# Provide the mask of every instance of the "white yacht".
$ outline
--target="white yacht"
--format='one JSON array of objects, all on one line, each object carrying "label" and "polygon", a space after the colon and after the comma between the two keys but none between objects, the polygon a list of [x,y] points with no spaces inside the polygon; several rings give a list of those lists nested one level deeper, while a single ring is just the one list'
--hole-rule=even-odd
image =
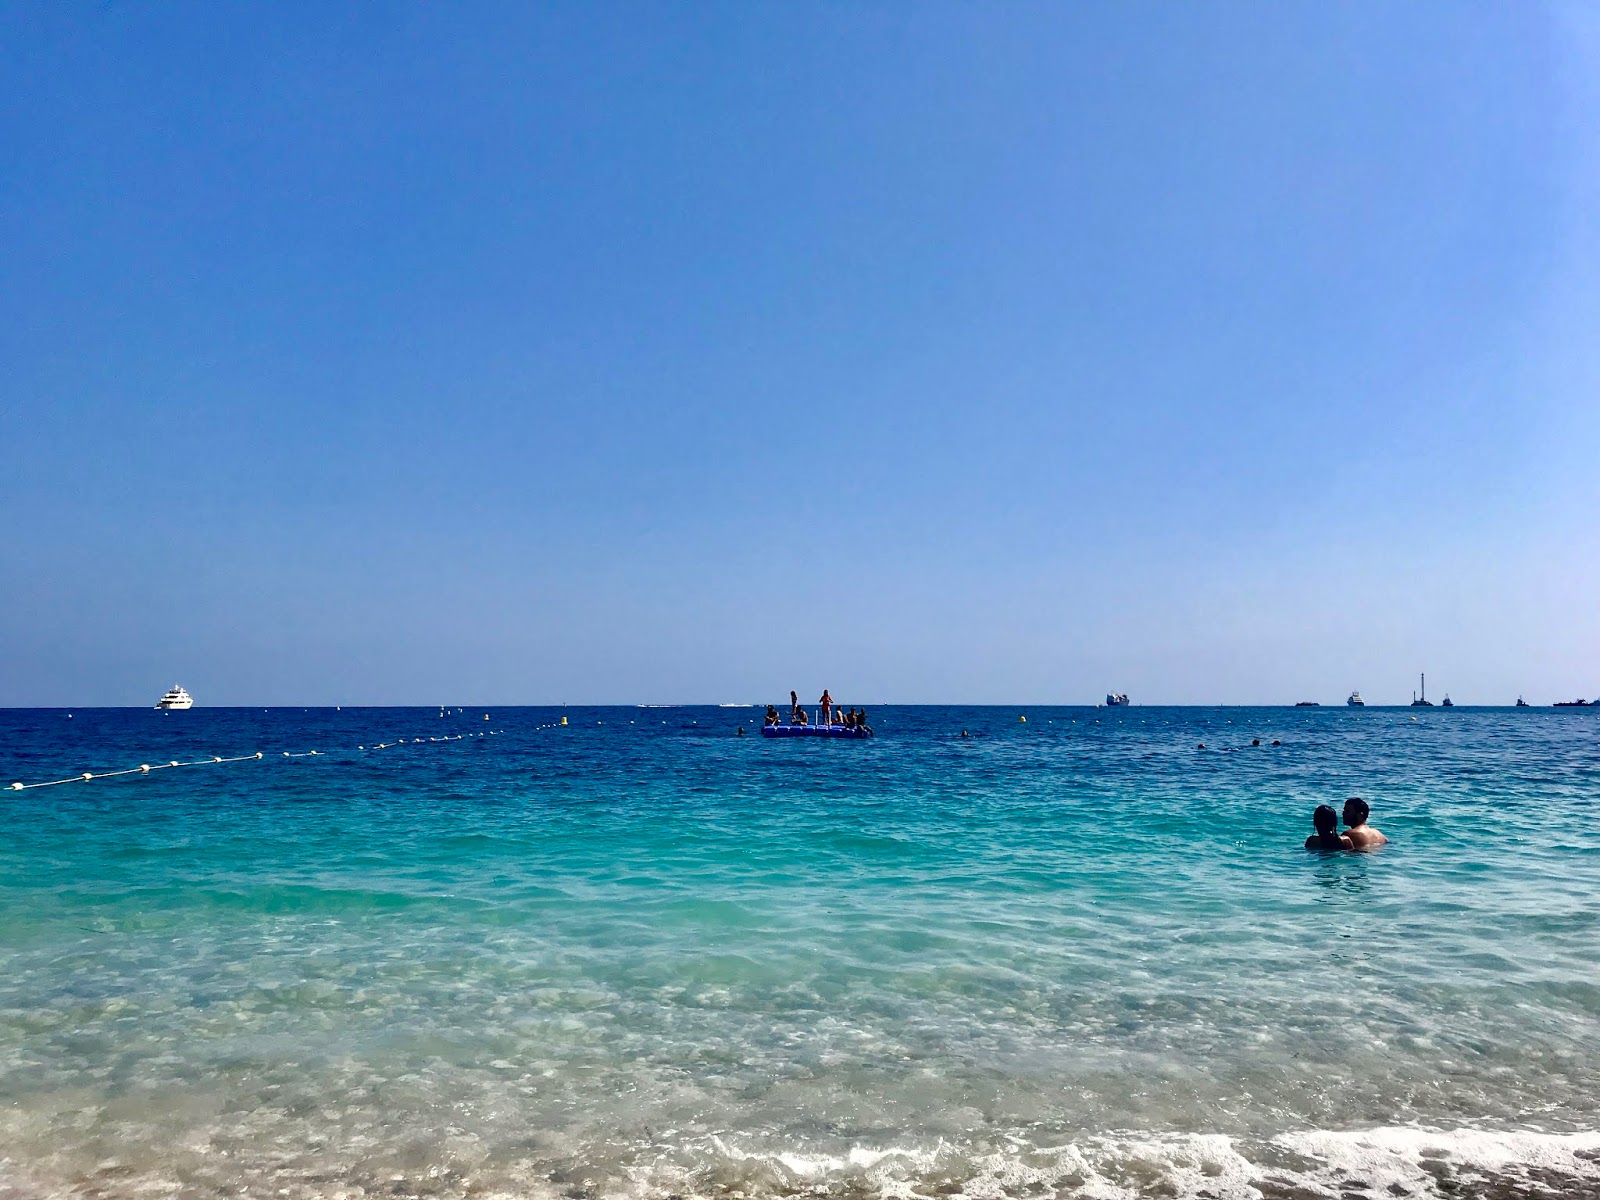
[{"label": "white yacht", "polygon": [[1359,692],[1354,690],[1347,699],[1347,706],[1355,707],[1364,706],[1364,701]]},{"label": "white yacht", "polygon": [[163,695],[155,706],[158,709],[180,709],[185,710],[193,707],[193,700],[190,694],[182,687],[176,684]]}]

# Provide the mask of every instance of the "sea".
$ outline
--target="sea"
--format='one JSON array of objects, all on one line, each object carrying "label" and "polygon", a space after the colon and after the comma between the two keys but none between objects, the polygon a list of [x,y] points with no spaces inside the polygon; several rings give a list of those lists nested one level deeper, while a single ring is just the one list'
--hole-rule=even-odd
[{"label": "sea", "polygon": [[[0,727],[0,1198],[739,1197],[1363,1198],[1600,1196],[1600,709],[872,707],[870,741],[763,740],[758,707],[6,710]],[[1314,805],[1363,796],[1390,844],[1369,853],[1305,851]]]}]

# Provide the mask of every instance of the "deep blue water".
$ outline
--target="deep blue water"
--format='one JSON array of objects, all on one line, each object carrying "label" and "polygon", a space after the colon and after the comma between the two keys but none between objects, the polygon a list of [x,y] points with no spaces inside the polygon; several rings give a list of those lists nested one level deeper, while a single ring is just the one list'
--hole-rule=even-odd
[{"label": "deep blue water", "polygon": [[[1160,1195],[1521,1194],[1596,1186],[1600,1133],[1600,712],[1582,710],[874,708],[872,742],[763,741],[757,709],[676,708],[414,710],[0,711],[0,784],[261,752],[257,758],[4,793],[7,836],[0,847],[0,1193],[255,1195]],[[1313,805],[1363,795],[1392,844],[1368,855],[1305,853]]]}]

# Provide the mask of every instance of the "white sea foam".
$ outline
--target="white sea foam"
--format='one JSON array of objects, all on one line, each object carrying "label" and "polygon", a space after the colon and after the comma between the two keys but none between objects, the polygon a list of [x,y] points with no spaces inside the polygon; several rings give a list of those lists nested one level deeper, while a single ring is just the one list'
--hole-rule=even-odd
[{"label": "white sea foam", "polygon": [[[854,1147],[838,1153],[786,1150],[750,1152],[716,1138],[706,1150],[734,1164],[766,1163],[773,1167],[772,1190],[780,1194],[801,1188],[811,1195],[864,1194],[908,1200],[933,1194],[991,1200],[1045,1194],[1089,1200],[1127,1200],[1154,1195],[1185,1200],[1254,1200],[1285,1195],[1334,1197],[1365,1193],[1430,1197],[1524,1196],[1590,1192],[1600,1185],[1600,1132],[1558,1134],[1536,1131],[1386,1127],[1360,1131],[1312,1131],[1282,1135],[1262,1144],[1218,1134],[1122,1134],[1094,1137],[1047,1147],[1030,1147],[1013,1138],[1008,1149],[974,1154],[946,1141],[930,1147]],[[739,1171],[740,1186],[692,1189],[708,1199],[739,1190],[759,1194],[748,1171]],[[678,1191],[687,1179],[673,1179],[670,1172],[652,1182]],[[701,1167],[698,1182],[716,1178]]]},{"label": "white sea foam", "polygon": [[1448,1130],[1420,1127],[1382,1127],[1361,1131],[1316,1131],[1281,1135],[1274,1142],[1325,1164],[1311,1173],[1318,1181],[1333,1184],[1357,1178],[1370,1189],[1394,1191],[1397,1187],[1425,1194],[1438,1193],[1446,1180],[1451,1182],[1446,1192],[1470,1194],[1474,1183],[1483,1183],[1496,1176],[1522,1180],[1548,1177],[1600,1183],[1600,1132],[1558,1133],[1461,1128]]}]

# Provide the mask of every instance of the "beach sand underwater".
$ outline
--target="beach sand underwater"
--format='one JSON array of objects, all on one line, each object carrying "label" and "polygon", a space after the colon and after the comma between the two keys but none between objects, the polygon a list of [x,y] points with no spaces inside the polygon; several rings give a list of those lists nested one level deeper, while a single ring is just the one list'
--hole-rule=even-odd
[{"label": "beach sand underwater", "polygon": [[[759,707],[53,710],[0,711],[0,787],[152,765],[152,771],[5,793],[7,837],[0,841],[0,1197],[1034,1197],[1527,1197],[1600,1193],[1600,711],[1579,709],[953,708],[869,705],[872,740],[762,739]],[[1391,844],[1369,854],[1305,852],[1313,807],[1364,796]]]}]

